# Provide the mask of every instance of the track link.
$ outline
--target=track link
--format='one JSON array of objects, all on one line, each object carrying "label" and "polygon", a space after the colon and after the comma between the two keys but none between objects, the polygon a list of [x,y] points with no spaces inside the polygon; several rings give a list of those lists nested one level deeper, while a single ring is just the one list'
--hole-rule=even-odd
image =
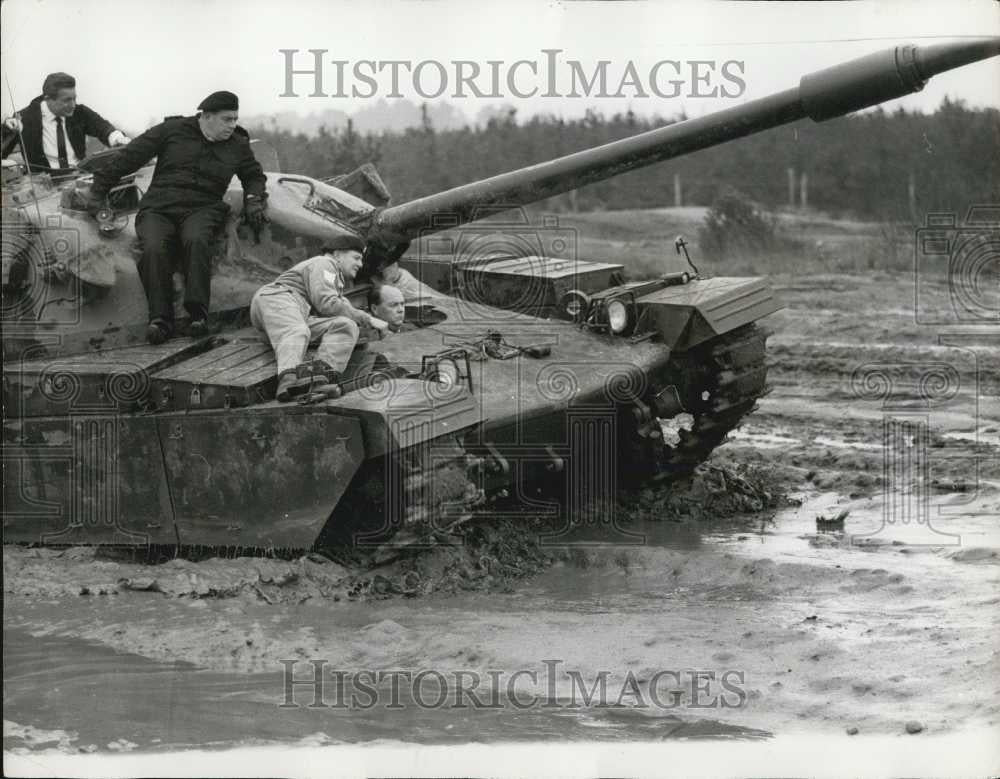
[{"label": "track link", "polygon": [[690,426],[678,430],[678,441],[672,445],[663,442],[660,453],[660,468],[653,478],[658,480],[687,475],[699,464],[708,459],[711,454],[756,406],[757,400],[769,392],[767,384],[766,347],[767,331],[751,323],[717,338],[678,359],[677,369],[683,375],[700,375],[702,381],[691,383],[686,394],[693,422]]},{"label": "track link", "polygon": [[333,512],[316,545],[321,548],[337,547],[354,548],[356,558],[370,560],[384,556],[388,548],[397,550],[432,539],[435,533],[447,531],[471,517],[471,508],[479,502],[480,495],[475,483],[470,477],[472,470],[464,447],[456,437],[426,442],[389,455],[368,460],[359,471]]}]

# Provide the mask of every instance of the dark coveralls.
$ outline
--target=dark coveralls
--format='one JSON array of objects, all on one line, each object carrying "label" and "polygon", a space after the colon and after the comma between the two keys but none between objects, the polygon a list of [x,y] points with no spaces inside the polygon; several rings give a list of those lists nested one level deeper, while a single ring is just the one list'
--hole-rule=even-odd
[{"label": "dark coveralls", "polygon": [[210,299],[211,261],[216,239],[228,214],[228,207],[222,199],[233,176],[239,177],[246,195],[265,196],[266,177],[252,153],[247,132],[239,126],[227,140],[213,142],[206,139],[200,129],[197,117],[171,117],[137,137],[123,149],[113,163],[94,175],[93,196],[102,199],[121,177],[134,172],[156,155],[157,161],[149,188],[141,200],[135,224],[143,248],[139,272],[147,296],[150,319],[173,320],[172,254],[178,241],[181,249],[181,270],[186,277],[185,306],[193,320],[206,317]]}]

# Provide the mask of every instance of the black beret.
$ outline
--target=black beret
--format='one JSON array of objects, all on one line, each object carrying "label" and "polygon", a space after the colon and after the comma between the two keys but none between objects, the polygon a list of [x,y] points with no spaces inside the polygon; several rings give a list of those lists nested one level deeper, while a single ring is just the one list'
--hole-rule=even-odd
[{"label": "black beret", "polygon": [[213,112],[229,110],[235,111],[239,111],[238,98],[234,93],[226,91],[217,91],[206,97],[198,106],[198,110]]},{"label": "black beret", "polygon": [[363,253],[365,247],[365,241],[359,236],[352,234],[342,234],[328,240],[322,248],[323,251],[327,253],[339,250],[355,250]]}]

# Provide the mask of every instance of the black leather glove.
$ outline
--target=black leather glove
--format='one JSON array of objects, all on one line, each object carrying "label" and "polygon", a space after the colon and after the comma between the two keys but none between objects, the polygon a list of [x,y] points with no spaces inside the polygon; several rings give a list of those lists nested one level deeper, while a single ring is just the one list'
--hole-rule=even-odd
[{"label": "black leather glove", "polygon": [[264,225],[270,221],[266,214],[266,197],[261,197],[253,195],[249,195],[245,198],[243,213],[243,219],[253,232],[256,244],[260,242],[260,232]]}]

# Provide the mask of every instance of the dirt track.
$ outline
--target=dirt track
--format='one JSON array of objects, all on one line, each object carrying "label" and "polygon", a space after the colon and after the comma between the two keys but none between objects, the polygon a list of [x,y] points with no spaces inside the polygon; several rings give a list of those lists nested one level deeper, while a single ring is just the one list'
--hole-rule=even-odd
[{"label": "dirt track", "polygon": [[[340,668],[537,669],[553,657],[591,679],[603,669],[620,681],[631,672],[642,686],[660,669],[742,670],[745,700],[736,708],[691,709],[691,690],[678,692],[687,704],[668,713],[650,705],[577,711],[577,722],[593,729],[580,736],[558,724],[554,736],[660,739],[680,720],[707,719],[770,732],[903,733],[909,721],[932,733],[998,724],[1000,693],[1000,588],[1000,345],[995,332],[944,346],[937,331],[914,322],[912,274],[843,275],[815,274],[773,277],[788,308],[769,318],[772,392],[712,462],[721,468],[702,477],[702,486],[751,464],[770,490],[790,494],[791,506],[719,522],[698,513],[635,522],[646,544],[551,554],[554,562],[540,573],[479,593],[351,602],[339,583],[345,572],[331,562],[174,562],[153,568],[90,559],[87,552],[5,551],[5,629],[35,636],[80,638],[163,662],[184,661],[228,674],[274,673],[279,658],[323,658]],[[70,722],[49,720],[19,697],[8,708],[7,748],[37,748],[22,726],[71,731]],[[105,745],[100,735],[79,734],[66,741],[66,749]],[[478,726],[486,738],[518,738],[500,722]],[[817,527],[816,516],[831,519],[847,510],[842,526]],[[432,725],[412,737],[435,741],[445,732]],[[948,290],[942,283],[935,292],[946,305]],[[276,704],[280,686],[264,696]],[[156,746],[134,736],[139,749]]]}]

